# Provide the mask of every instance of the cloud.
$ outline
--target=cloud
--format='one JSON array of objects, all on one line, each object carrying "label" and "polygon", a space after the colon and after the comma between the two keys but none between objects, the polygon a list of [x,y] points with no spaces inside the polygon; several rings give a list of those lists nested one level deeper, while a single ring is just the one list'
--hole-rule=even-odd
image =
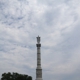
[{"label": "cloud", "polygon": [[0,1],[0,64],[1,64],[0,68],[1,70],[0,74],[2,74],[4,72],[8,72],[8,71],[12,72],[16,72],[28,74],[31,75],[35,80],[36,73],[35,75],[36,63],[36,43],[36,38],[39,34],[41,38],[41,46],[42,44],[41,51],[43,75],[43,79],[49,80],[48,79],[54,80],[52,79],[59,80],[76,80],[74,79],[79,80],[79,69],[80,63],[79,55],[80,49],[79,51],[80,45],[79,46],[80,41],[79,34],[80,34],[79,29],[80,23],[80,13],[79,9],[80,5],[79,0],[75,1],[75,0],[51,0],[33,0],[35,1],[29,0],[2,0],[4,1]]}]

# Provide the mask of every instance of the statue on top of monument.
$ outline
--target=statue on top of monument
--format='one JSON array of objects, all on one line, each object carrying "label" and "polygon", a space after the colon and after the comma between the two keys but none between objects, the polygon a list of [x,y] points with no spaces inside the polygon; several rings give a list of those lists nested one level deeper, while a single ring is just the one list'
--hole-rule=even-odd
[{"label": "statue on top of monument", "polygon": [[40,43],[40,37],[38,35],[37,40],[37,42]]}]

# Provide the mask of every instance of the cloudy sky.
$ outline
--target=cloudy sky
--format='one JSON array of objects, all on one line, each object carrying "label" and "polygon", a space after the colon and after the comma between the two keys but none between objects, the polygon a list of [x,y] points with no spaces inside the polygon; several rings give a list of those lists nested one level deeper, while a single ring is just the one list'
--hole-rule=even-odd
[{"label": "cloudy sky", "polygon": [[80,0],[0,0],[0,75],[5,72],[17,72],[23,74],[27,74],[33,77],[33,80],[37,79],[36,78],[36,60],[37,55],[36,57],[37,52],[36,47],[36,42],[37,44],[36,37],[39,35],[41,38],[41,46],[42,44],[41,51],[41,56],[42,60],[41,60],[43,72],[43,80],[80,80]]}]

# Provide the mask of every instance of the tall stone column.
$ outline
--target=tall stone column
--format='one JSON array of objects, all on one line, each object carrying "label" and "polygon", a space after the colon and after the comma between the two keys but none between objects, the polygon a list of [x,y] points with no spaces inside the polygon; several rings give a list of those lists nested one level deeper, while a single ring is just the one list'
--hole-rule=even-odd
[{"label": "tall stone column", "polygon": [[42,80],[42,74],[41,61],[41,53],[40,48],[41,46],[40,41],[40,37],[38,35],[37,40],[37,45],[36,43],[37,51],[37,62],[36,75],[36,80]]}]

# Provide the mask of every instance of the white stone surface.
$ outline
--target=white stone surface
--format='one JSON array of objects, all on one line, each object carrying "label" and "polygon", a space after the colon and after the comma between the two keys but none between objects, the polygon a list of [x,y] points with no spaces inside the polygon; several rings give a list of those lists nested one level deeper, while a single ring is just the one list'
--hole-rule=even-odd
[{"label": "white stone surface", "polygon": [[36,75],[36,80],[42,80],[42,74],[41,61],[41,53],[40,48],[41,46],[40,41],[40,37],[38,35],[37,40],[37,45],[36,43],[37,49],[37,62]]}]

